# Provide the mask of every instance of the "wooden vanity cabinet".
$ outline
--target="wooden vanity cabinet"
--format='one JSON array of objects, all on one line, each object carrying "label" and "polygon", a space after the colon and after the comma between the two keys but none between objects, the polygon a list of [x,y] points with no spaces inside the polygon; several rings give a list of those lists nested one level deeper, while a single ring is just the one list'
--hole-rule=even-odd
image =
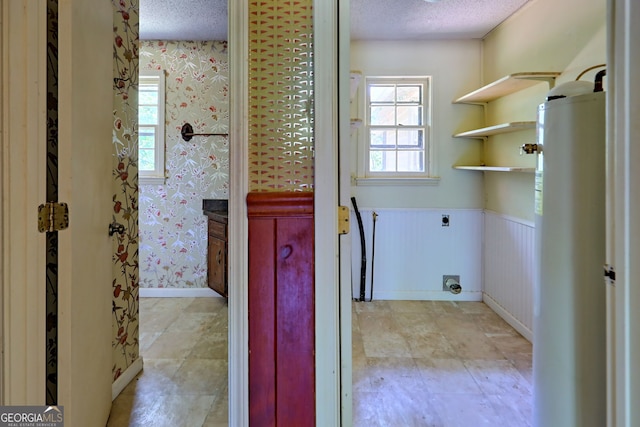
[{"label": "wooden vanity cabinet", "polygon": [[215,291],[226,298],[228,298],[227,261],[227,222],[217,221],[210,216],[208,222],[208,286]]}]

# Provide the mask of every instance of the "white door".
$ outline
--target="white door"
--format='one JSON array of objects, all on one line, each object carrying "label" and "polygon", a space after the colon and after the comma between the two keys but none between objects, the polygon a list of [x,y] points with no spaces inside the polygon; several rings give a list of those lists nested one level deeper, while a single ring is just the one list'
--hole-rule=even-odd
[{"label": "white door", "polygon": [[2,387],[2,405],[32,405],[45,404],[45,236],[37,231],[37,206],[45,199],[46,139],[46,82],[43,78],[46,68],[46,0],[13,0],[1,2],[2,40],[0,70],[2,102],[0,121],[1,150],[0,154],[1,214],[0,280],[2,295],[3,342]]},{"label": "white door", "polygon": [[[59,0],[59,198],[70,206],[70,228],[59,232],[59,305],[58,404],[65,407],[65,420],[68,425],[105,426],[111,401],[111,315],[110,311],[111,243],[107,230],[109,221],[111,176],[110,172],[112,96],[112,2],[95,2],[87,0]],[[46,175],[46,0],[13,0],[2,2],[2,132],[2,226],[1,275],[4,359],[2,368],[3,403],[9,405],[41,405],[45,403],[45,245],[45,235],[37,231],[37,206],[45,201]]]},{"label": "white door", "polygon": [[108,226],[111,221],[112,175],[112,106],[113,92],[112,67],[113,49],[112,42],[113,14],[112,3],[108,1],[76,0],[59,0],[58,96],[59,100],[58,123],[59,130],[58,165],[59,201],[69,204],[69,228],[59,232],[58,291],[58,404],[64,406],[66,424],[73,426],[105,426],[111,405],[111,380],[112,360],[111,337],[111,277],[112,238],[108,233]]}]

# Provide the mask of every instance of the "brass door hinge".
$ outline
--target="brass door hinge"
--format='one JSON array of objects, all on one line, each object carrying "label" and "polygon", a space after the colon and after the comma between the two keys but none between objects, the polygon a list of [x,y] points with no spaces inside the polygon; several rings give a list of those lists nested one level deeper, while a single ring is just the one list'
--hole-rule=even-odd
[{"label": "brass door hinge", "polygon": [[338,206],[338,234],[342,235],[343,234],[348,234],[350,230],[350,212],[348,207],[344,206]]},{"label": "brass door hinge", "polygon": [[62,230],[68,228],[69,224],[69,215],[68,206],[66,203],[48,202],[38,207],[38,228],[39,232],[50,232]]}]

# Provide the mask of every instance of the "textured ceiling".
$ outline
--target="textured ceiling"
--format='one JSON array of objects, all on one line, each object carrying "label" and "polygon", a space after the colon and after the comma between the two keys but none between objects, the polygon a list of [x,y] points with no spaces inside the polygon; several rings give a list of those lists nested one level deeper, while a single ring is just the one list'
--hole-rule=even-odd
[{"label": "textured ceiling", "polygon": [[351,0],[351,40],[414,40],[437,39],[467,39],[481,38],[525,4],[529,0],[442,0],[435,2],[420,0]]},{"label": "textured ceiling", "polygon": [[227,40],[227,0],[140,0],[140,40]]},{"label": "textured ceiling", "polygon": [[[355,40],[408,40],[481,38],[525,4],[528,0],[420,0],[351,0],[351,38]],[[227,2],[240,0],[140,0],[140,39],[145,40],[227,40]]]}]

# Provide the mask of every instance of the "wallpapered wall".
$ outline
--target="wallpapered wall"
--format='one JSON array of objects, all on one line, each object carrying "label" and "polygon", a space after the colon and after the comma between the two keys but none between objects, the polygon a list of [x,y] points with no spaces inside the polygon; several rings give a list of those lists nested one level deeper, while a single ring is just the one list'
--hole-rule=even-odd
[{"label": "wallpapered wall", "polygon": [[227,199],[229,192],[229,139],[221,136],[196,136],[189,141],[183,141],[180,131],[185,121],[192,125],[195,133],[227,133],[229,124],[227,43],[223,41],[142,41],[140,50],[140,69],[165,70],[166,82],[165,107],[166,185],[145,185],[140,187],[140,286],[152,288],[195,288],[207,286],[207,223],[202,211],[202,198]]},{"label": "wallpapered wall", "polygon": [[[249,157],[250,191],[310,191],[313,186],[313,141],[312,0],[252,0],[249,6],[251,18],[249,26],[251,58],[250,62],[250,142]],[[138,79],[138,0],[111,0],[114,7],[114,177],[113,218],[127,226],[126,233],[120,237],[114,249],[113,312],[113,346],[114,352],[113,379],[117,379],[139,356],[139,309],[138,305],[139,263],[147,270],[150,261],[163,264],[162,257],[138,257],[137,85]],[[175,225],[162,239],[161,251],[174,251],[184,258],[200,232],[204,238],[204,220],[201,216],[201,198],[226,198],[228,193],[228,158],[221,153],[228,151],[227,143],[212,139],[193,138],[193,145],[181,144],[170,131],[167,135],[167,167],[169,175],[165,191],[151,188],[141,199],[156,200],[156,207],[172,206],[174,210],[157,210],[154,223],[158,230],[169,222]],[[183,46],[179,57],[174,57],[173,63],[182,74],[183,99],[174,105],[175,111],[166,115],[166,120],[189,120],[196,132],[209,131],[226,132],[228,120],[226,79],[227,73],[226,45],[211,42],[204,44],[212,56],[201,62],[197,48]],[[197,280],[189,269],[180,272],[182,260],[172,259],[162,271],[167,278],[172,274],[180,279],[171,278],[173,286],[204,286],[203,265],[197,269],[199,276]],[[185,95],[188,77],[219,88],[213,105],[194,90],[191,96]],[[217,76],[199,72],[210,59],[218,62]],[[200,226],[185,221],[191,214],[203,222]],[[178,83],[180,76],[175,75],[167,77],[167,86]],[[143,221],[150,223],[153,210],[144,209]],[[182,177],[180,187],[174,181],[183,169],[191,178]],[[216,176],[212,183],[203,178],[211,170]],[[164,58],[170,58],[170,43],[166,43]],[[190,106],[196,106],[193,116],[189,116]],[[220,153],[208,149],[214,144]],[[198,152],[198,159],[186,159]],[[170,158],[176,154],[185,161]],[[185,66],[189,57],[194,65]],[[169,131],[180,129],[168,126]],[[178,144],[184,149],[177,152]]]},{"label": "wallpapered wall", "polygon": [[249,186],[250,191],[313,191],[313,57],[312,0],[252,0],[249,4],[249,62]]},{"label": "wallpapered wall", "polygon": [[113,301],[112,306],[113,324],[113,376],[114,382],[139,356],[139,312],[138,299],[139,295],[138,260],[138,171],[137,163],[138,67],[139,0],[111,0],[114,7],[114,90],[113,169],[112,176],[114,185],[113,204],[113,219],[119,223],[125,225],[125,233],[121,235],[116,234],[114,239],[113,272]]}]

